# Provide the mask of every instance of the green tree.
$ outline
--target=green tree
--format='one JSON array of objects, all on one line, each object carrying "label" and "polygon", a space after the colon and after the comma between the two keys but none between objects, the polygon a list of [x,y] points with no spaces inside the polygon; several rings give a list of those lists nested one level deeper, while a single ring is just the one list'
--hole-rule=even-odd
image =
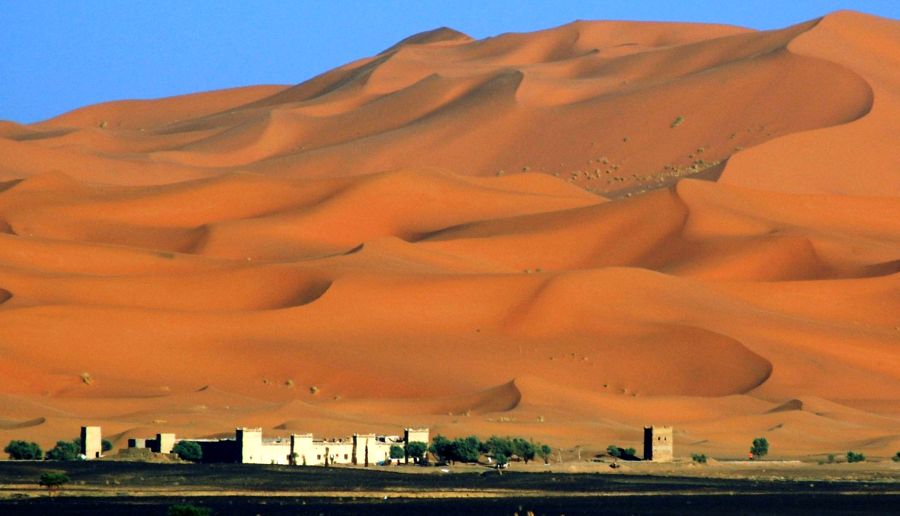
[{"label": "green tree", "polygon": [[4,448],[4,452],[8,454],[11,460],[39,460],[43,458],[43,451],[37,443],[18,440],[13,440]]},{"label": "green tree", "polygon": [[502,453],[496,453],[494,454],[494,458],[498,467],[500,467],[504,466],[508,464],[509,460],[507,456],[501,452]]},{"label": "green tree", "polygon": [[113,446],[112,442],[106,439],[102,439],[101,446],[103,452],[108,452],[108,451],[112,450]]},{"label": "green tree", "polygon": [[39,485],[48,488],[48,496],[52,496],[53,492],[60,489],[62,485],[67,483],[71,480],[65,473],[59,472],[46,472],[40,475]]},{"label": "green tree", "polygon": [[549,464],[549,459],[552,454],[552,448],[545,444],[541,444],[538,450],[540,457],[544,460],[545,464]]},{"label": "green tree", "polygon": [[703,464],[707,463],[707,458],[705,454],[699,454],[695,453],[691,456],[693,461],[698,463]]},{"label": "green tree", "polygon": [[634,457],[636,454],[636,450],[633,448],[625,448],[623,452],[623,456],[630,457]]},{"label": "green tree", "polygon": [[453,442],[447,438],[439,434],[432,438],[432,444],[427,449],[441,460],[445,461],[449,461],[453,460],[452,453]]},{"label": "green tree", "polygon": [[506,455],[508,457],[514,454],[512,441],[507,437],[500,437],[493,434],[484,444],[484,451],[493,455],[502,454]]},{"label": "green tree", "polygon": [[46,457],[50,460],[73,461],[79,459],[80,448],[74,441],[57,441],[56,446],[47,452]]},{"label": "green tree", "polygon": [[856,453],[852,451],[848,451],[846,455],[848,463],[852,463],[861,462],[865,461],[866,459],[865,455],[861,453]]},{"label": "green tree", "polygon": [[752,458],[757,459],[767,455],[769,448],[769,443],[765,437],[754,438],[750,451]]},{"label": "green tree", "polygon": [[414,441],[406,444],[406,451],[407,457],[412,458],[415,463],[419,463],[424,456],[427,448],[427,446],[425,443],[421,442]]},{"label": "green tree", "polygon": [[514,453],[523,459],[526,464],[535,458],[536,452],[535,445],[531,442],[522,438],[516,438],[512,440],[512,446]]},{"label": "green tree", "polygon": [[404,458],[405,455],[403,447],[395,444],[390,446],[389,455],[390,453],[390,458],[395,459],[399,459]]},{"label": "green tree", "polygon": [[452,455],[454,456],[454,460],[470,463],[477,462],[481,452],[482,444],[476,436],[470,436],[463,438],[459,438],[453,441],[452,448]]},{"label": "green tree", "polygon": [[895,462],[900,462],[900,451],[898,451],[892,459]]},{"label": "green tree", "polygon": [[617,446],[617,445],[612,444],[607,447],[607,451],[608,455],[613,456],[611,457],[617,458],[621,457],[622,453],[622,449]]},{"label": "green tree", "polygon": [[172,453],[176,454],[182,460],[194,462],[199,462],[202,458],[202,450],[199,444],[193,441],[187,441],[183,440],[178,442],[172,449]]}]

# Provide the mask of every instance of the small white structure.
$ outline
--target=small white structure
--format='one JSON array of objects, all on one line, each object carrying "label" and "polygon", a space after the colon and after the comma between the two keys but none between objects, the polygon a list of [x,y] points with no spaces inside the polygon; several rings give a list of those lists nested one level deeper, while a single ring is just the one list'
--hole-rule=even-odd
[{"label": "small white structure", "polygon": [[99,458],[102,456],[102,447],[101,426],[82,426],[80,436],[81,446],[80,453],[85,456],[86,461]]}]

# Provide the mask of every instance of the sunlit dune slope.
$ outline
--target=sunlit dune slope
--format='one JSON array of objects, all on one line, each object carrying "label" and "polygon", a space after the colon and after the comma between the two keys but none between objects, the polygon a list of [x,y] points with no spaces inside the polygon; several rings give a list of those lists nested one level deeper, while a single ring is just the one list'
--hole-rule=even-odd
[{"label": "sunlit dune slope", "polygon": [[678,456],[696,452],[742,458],[751,439],[765,434],[775,456],[805,456],[857,449],[876,457],[900,450],[900,118],[900,23],[841,11],[791,27],[765,32],[715,25],[581,21],[544,31],[475,40],[447,27],[412,36],[381,52],[293,86],[258,86],[146,101],[122,101],[89,106],[37,124],[0,123],[0,435],[51,443],[75,435],[80,424],[99,423],[119,447],[129,437],[170,430],[187,437],[226,435],[237,425],[262,426],[267,434],[397,432],[402,425],[424,425],[445,434],[517,434],[566,447],[602,450],[611,442],[638,447],[644,424],[674,424]]}]

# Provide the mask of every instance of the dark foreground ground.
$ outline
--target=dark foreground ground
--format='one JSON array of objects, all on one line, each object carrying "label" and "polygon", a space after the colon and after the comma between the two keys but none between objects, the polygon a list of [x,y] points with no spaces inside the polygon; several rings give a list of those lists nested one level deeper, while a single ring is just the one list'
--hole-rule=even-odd
[{"label": "dark foreground ground", "polygon": [[[832,514],[893,513],[900,505],[900,486],[895,482],[834,482],[775,480],[747,480],[596,474],[526,473],[507,472],[501,476],[476,472],[442,474],[434,469],[414,474],[388,471],[337,468],[236,465],[196,465],[101,462],[70,463],[24,463],[0,462],[0,515],[35,514],[112,514],[165,515],[170,505],[187,503],[212,509],[214,515],[265,515],[310,514],[339,515],[364,513],[393,514],[529,514],[539,515],[618,514],[679,514],[701,512],[740,514]],[[35,484],[42,471],[65,471],[73,481],[60,494],[50,498]]]},{"label": "dark foreground ground", "polygon": [[213,515],[349,515],[365,513],[399,515],[455,514],[470,515],[526,515],[530,510],[534,515],[643,514],[688,514],[692,513],[731,514],[896,514],[900,500],[897,496],[879,495],[869,496],[780,494],[771,496],[747,495],[717,495],[685,496],[673,495],[616,497],[612,499],[579,497],[476,499],[394,499],[382,500],[339,498],[194,497],[186,498],[67,498],[41,499],[0,502],[0,515],[92,515],[97,514],[166,515],[169,507],[175,504],[190,504],[211,509]]}]

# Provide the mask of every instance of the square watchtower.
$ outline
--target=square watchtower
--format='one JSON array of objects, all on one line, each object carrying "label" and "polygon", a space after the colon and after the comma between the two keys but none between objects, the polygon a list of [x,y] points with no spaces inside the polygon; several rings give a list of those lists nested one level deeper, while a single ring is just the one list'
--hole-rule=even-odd
[{"label": "square watchtower", "polygon": [[80,441],[81,446],[80,453],[84,455],[87,460],[100,458],[102,453],[102,447],[101,426],[83,426],[81,429]]},{"label": "square watchtower", "polygon": [[673,450],[674,446],[673,437],[673,431],[671,426],[656,427],[654,426],[644,426],[644,448],[643,459],[648,461],[659,462],[669,462],[673,460],[674,455]]}]

